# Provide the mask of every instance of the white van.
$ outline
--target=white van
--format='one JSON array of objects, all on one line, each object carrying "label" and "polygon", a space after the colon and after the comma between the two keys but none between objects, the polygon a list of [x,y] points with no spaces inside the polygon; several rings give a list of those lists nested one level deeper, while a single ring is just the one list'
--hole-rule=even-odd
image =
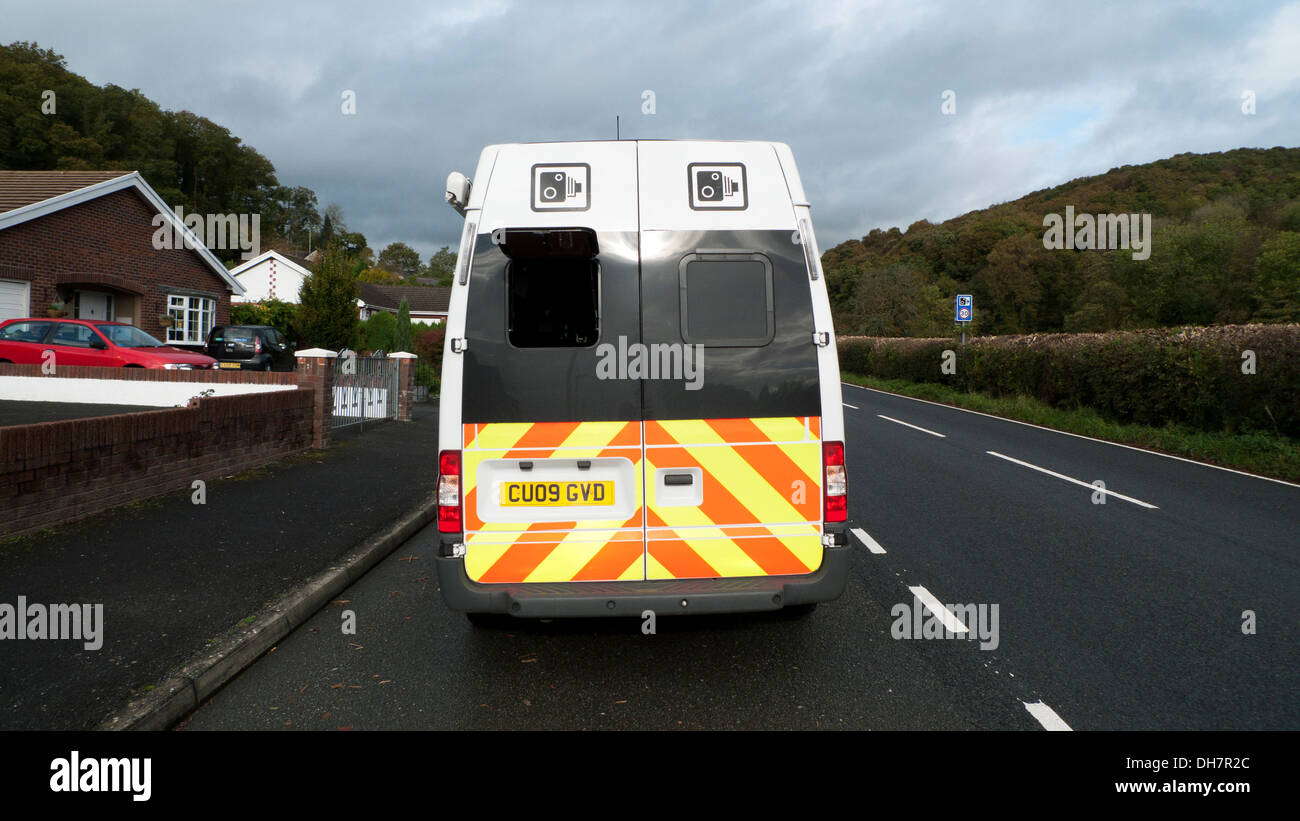
[{"label": "white van", "polygon": [[840,382],[830,309],[805,195],[788,145],[764,142],[608,141],[488,146],[481,155],[473,184],[459,173],[448,177],[447,201],[466,217],[449,310],[441,387],[438,575],[447,605],[470,614],[507,613],[520,617],[627,616],[800,609],[840,596],[847,576],[847,484]]}]

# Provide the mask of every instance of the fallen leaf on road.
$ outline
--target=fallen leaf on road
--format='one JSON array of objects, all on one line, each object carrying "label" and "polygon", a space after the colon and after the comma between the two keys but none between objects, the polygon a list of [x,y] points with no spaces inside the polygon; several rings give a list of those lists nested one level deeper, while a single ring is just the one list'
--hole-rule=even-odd
[{"label": "fallen leaf on road", "polygon": [[404,561],[410,563],[420,559],[420,557],[416,555],[407,555],[409,556],[399,558],[398,561]]},{"label": "fallen leaf on road", "polygon": [[345,600],[341,599],[339,600],[335,600],[330,603],[336,606],[341,606],[350,603],[350,600]]},{"label": "fallen leaf on road", "polygon": [[537,661],[537,659],[533,659],[529,658],[531,659],[521,659],[521,663],[533,663]]},{"label": "fallen leaf on road", "polygon": [[392,682],[390,681],[392,680],[382,680],[377,683],[380,685],[384,685]]},{"label": "fallen leaf on road", "polygon": [[531,701],[527,699],[523,699],[523,704],[528,707],[532,707],[532,703]]},{"label": "fallen leaf on road", "polygon": [[363,649],[363,646],[357,643],[353,642],[349,642],[349,646],[356,650]]},{"label": "fallen leaf on road", "polygon": [[345,685],[342,683],[338,683],[336,684],[331,686],[331,689],[339,689],[344,687]]}]

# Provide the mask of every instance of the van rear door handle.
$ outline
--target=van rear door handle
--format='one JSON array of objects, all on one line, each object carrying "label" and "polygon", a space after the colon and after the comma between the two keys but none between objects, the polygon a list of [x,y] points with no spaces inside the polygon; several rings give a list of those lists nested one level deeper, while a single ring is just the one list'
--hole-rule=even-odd
[{"label": "van rear door handle", "polygon": [[671,473],[664,475],[664,482],[665,486],[672,486],[693,485],[693,475],[689,473]]}]

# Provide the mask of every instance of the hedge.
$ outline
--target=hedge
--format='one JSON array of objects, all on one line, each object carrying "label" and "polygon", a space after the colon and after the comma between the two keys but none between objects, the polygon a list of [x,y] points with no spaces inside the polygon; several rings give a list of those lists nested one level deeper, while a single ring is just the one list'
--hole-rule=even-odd
[{"label": "hedge", "polygon": [[[1084,334],[1045,334],[980,337],[961,345],[951,338],[917,338],[843,337],[838,340],[840,366],[845,372],[874,377],[936,383],[999,396],[1026,395],[1060,408],[1088,407],[1117,422],[1161,426],[1174,421],[1207,431],[1262,431],[1300,438],[1300,325],[1256,325],[1192,327]],[[943,351],[955,352],[955,374],[942,373]],[[1243,373],[1245,351],[1254,352],[1254,373]]]}]

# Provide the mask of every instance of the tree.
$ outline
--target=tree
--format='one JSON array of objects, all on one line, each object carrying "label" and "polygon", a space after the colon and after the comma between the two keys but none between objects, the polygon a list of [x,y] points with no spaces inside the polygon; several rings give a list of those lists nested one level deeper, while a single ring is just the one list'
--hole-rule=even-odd
[{"label": "tree", "polygon": [[1256,262],[1257,293],[1260,304],[1259,314],[1262,318],[1278,321],[1300,321],[1300,232],[1284,231],[1276,235],[1262,246]]},{"label": "tree", "polygon": [[399,307],[393,341],[393,347],[394,351],[410,352],[413,345],[413,332],[408,301],[404,296]]},{"label": "tree", "polygon": [[449,246],[443,246],[440,250],[432,255],[424,274],[431,278],[436,278],[440,286],[449,286],[453,285],[453,280],[457,258],[456,254],[449,251]]},{"label": "tree", "polygon": [[397,321],[393,315],[385,311],[381,311],[374,314],[361,325],[361,347],[366,350],[375,351],[379,350],[390,351],[394,349],[394,337],[396,330]]},{"label": "tree", "polygon": [[343,250],[338,244],[332,244],[324,252],[311,275],[304,279],[300,294],[299,330],[302,343],[307,346],[339,350],[353,347],[357,341],[358,329],[357,305],[358,287]]},{"label": "tree", "polygon": [[419,254],[407,244],[395,241],[382,250],[378,259],[378,266],[383,268],[402,277],[407,277],[417,275],[421,269]]},{"label": "tree", "polygon": [[369,267],[363,269],[356,277],[359,282],[382,284],[400,284],[403,280],[398,276],[383,268],[377,267]]}]

